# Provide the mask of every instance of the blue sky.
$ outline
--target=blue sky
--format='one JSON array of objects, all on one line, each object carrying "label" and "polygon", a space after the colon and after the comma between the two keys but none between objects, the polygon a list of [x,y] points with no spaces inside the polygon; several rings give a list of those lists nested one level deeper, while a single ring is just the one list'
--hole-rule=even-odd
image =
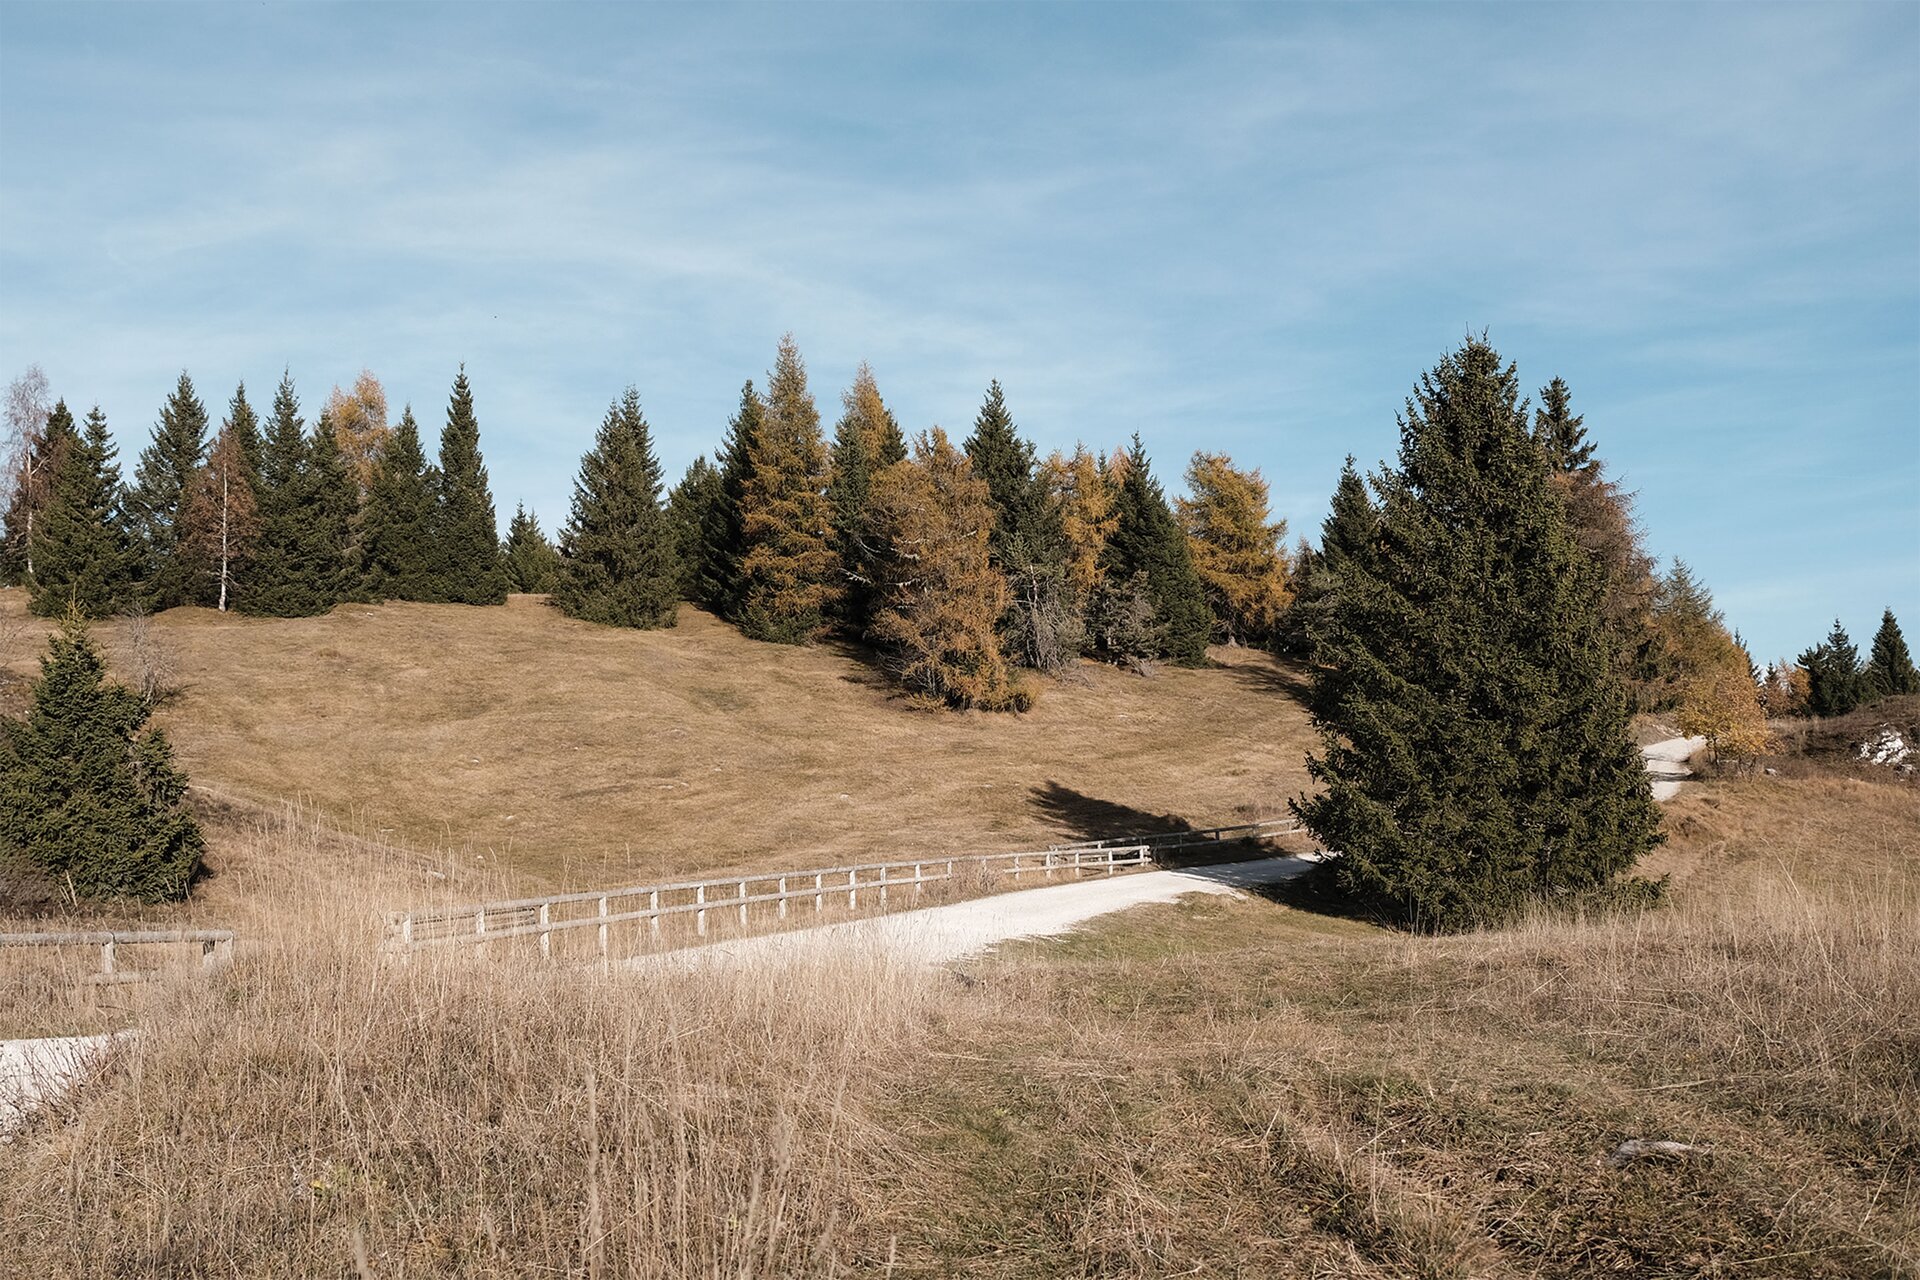
[{"label": "blue sky", "polygon": [[1145,6],[36,5],[0,5],[0,376],[37,362],[73,404],[103,404],[130,464],[181,367],[217,406],[244,377],[258,405],[289,366],[310,409],[365,366],[436,428],[456,365],[467,362],[501,514],[525,499],[552,529],[564,516],[574,468],[610,398],[636,383],[671,472],[714,446],[745,377],[762,377],[782,331],[796,333],[826,418],[863,358],[904,425],[965,431],[991,377],[1042,450],[1142,436],[1171,486],[1196,447],[1261,466],[1293,530],[1315,532],[1344,455],[1373,465],[1396,447],[1395,414],[1417,376],[1470,330],[1486,329],[1531,388],[1563,375],[1613,471],[1636,491],[1651,550],[1692,561],[1762,659],[1813,643],[1837,613],[1863,643],[1887,604],[1920,629],[1920,5]]}]

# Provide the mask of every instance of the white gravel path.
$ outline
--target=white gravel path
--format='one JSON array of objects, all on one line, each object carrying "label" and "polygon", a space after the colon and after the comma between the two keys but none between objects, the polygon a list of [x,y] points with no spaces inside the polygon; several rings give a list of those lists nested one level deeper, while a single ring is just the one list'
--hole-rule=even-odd
[{"label": "white gravel path", "polygon": [[695,970],[717,964],[783,964],[827,953],[852,953],[905,963],[940,964],[973,954],[1008,940],[1063,934],[1094,918],[1133,906],[1171,902],[1190,893],[1231,894],[1241,889],[1275,883],[1305,872],[1315,861],[1308,857],[1279,857],[1225,865],[1134,873],[1016,891],[944,906],[907,911],[784,933],[754,936],[636,958],[625,965],[632,970]]},{"label": "white gravel path", "polygon": [[1652,744],[1642,748],[1647,770],[1651,776],[1653,797],[1657,801],[1669,800],[1678,793],[1683,782],[1694,775],[1685,763],[1706,745],[1705,737],[1679,737]]}]

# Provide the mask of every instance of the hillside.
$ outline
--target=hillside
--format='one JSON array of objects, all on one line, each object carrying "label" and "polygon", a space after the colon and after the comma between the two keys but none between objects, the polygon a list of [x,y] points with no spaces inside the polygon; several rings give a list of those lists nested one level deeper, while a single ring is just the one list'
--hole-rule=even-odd
[{"label": "hillside", "polygon": [[[1088,662],[1072,678],[1047,682],[1036,710],[1020,716],[915,711],[858,654],[834,645],[807,649],[758,644],[691,606],[675,629],[642,633],[569,621],[534,597],[514,597],[504,609],[406,604],[344,605],[319,618],[252,619],[189,608],[162,613],[145,624],[172,695],[158,716],[206,806],[245,811],[297,800],[337,827],[386,843],[441,852],[493,870],[492,881],[529,887],[627,882],[701,870],[840,862],[882,852],[994,848],[1157,827],[1175,819],[1206,827],[1275,814],[1302,787],[1309,732],[1289,668],[1258,652],[1216,648],[1213,670],[1164,669],[1148,680]],[[22,592],[0,591],[0,666],[19,679],[31,674],[49,624],[27,617]],[[124,677],[138,668],[127,623],[104,623],[99,636]]]}]

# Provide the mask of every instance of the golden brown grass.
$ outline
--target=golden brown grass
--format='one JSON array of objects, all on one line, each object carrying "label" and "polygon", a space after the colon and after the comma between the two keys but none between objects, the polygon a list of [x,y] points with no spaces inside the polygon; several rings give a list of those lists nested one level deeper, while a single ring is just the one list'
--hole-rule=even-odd
[{"label": "golden brown grass", "polygon": [[[900,853],[989,850],[1129,829],[1167,813],[1202,827],[1273,815],[1305,784],[1306,717],[1290,694],[1292,671],[1257,652],[1218,648],[1216,670],[1164,670],[1149,680],[1088,663],[1072,679],[1045,682],[1039,706],[1024,716],[913,711],[859,656],[831,647],[805,649],[756,643],[690,606],[675,629],[640,633],[568,620],[534,597],[514,597],[504,609],[399,604],[342,606],[323,618],[269,621],[180,608],[146,624],[178,693],[158,715],[201,796],[250,807],[298,801],[342,828],[410,847],[448,850],[525,888],[636,883],[699,871],[835,864]],[[46,626],[25,618],[22,592],[0,590],[0,629],[14,632],[0,663],[16,680],[31,675]],[[126,623],[105,623],[98,631],[117,668],[130,677],[136,664]]]}]

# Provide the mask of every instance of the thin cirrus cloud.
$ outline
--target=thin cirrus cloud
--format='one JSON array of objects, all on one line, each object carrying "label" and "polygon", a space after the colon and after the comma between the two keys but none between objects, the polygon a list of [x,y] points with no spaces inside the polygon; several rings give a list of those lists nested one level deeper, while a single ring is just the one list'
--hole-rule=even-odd
[{"label": "thin cirrus cloud", "polygon": [[217,405],[243,376],[260,400],[288,367],[310,405],[366,365],[431,425],[462,360],[475,380],[497,497],[562,518],[574,465],[609,398],[636,382],[671,468],[713,447],[746,377],[761,375],[783,330],[798,334],[825,412],[864,358],[905,425],[964,431],[991,377],[1043,449],[1143,436],[1171,486],[1195,447],[1261,465],[1296,533],[1314,531],[1344,455],[1371,466],[1396,447],[1395,415],[1418,374],[1466,332],[1486,329],[1532,387],[1564,375],[1614,471],[1636,490],[1653,550],[1693,561],[1759,652],[1797,651],[1837,613],[1863,633],[1885,604],[1920,618],[1920,97],[1920,11],[1907,6],[667,7],[97,7],[13,5],[0,11],[0,370],[39,361],[71,400],[102,403],[131,454],[182,366]]}]

